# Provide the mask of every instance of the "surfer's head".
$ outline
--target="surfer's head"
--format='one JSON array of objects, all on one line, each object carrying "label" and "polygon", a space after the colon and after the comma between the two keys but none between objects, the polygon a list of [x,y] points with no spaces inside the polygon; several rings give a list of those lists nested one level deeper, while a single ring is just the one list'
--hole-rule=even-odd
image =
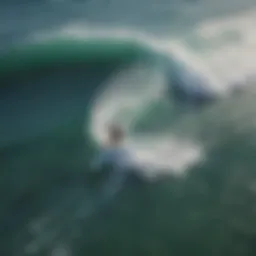
[{"label": "surfer's head", "polygon": [[118,145],[123,142],[124,138],[124,132],[121,126],[117,125],[110,125],[108,128],[108,138],[109,144],[115,146],[113,145]]}]

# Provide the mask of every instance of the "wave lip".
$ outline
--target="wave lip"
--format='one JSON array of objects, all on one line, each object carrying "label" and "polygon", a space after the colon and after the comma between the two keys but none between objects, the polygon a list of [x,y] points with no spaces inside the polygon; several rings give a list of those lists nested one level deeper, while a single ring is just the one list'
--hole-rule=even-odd
[{"label": "wave lip", "polygon": [[100,64],[106,64],[114,61],[126,63],[139,60],[143,62],[150,62],[154,65],[159,65],[159,67],[166,76],[167,82],[174,90],[177,88],[189,97],[194,98],[203,98],[218,97],[217,92],[218,82],[214,80],[207,70],[200,68],[197,60],[184,47],[176,46],[179,44],[172,39],[169,43],[165,40],[159,40],[142,33],[123,31],[124,30],[110,31],[99,30],[89,31],[73,27],[68,27],[55,33],[44,34],[35,36],[32,42],[11,49],[0,57],[0,75],[5,75],[9,73],[34,69],[39,68],[48,68],[51,66],[65,65],[77,63]]},{"label": "wave lip", "polygon": [[136,44],[136,42],[111,39],[111,38],[100,39],[90,38],[86,40],[82,40],[66,38],[64,39],[56,38],[53,40],[47,40],[36,42],[32,42],[27,44],[16,46],[4,53],[0,57],[0,76],[11,74],[18,72],[25,72],[29,70],[35,70],[39,68],[50,68],[56,66],[77,64],[100,65],[106,65],[111,62],[122,63],[128,63],[143,58],[144,53],[143,48]]}]

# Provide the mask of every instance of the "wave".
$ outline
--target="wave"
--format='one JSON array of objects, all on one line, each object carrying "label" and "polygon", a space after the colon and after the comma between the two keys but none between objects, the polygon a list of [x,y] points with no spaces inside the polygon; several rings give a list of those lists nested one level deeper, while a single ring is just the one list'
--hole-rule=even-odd
[{"label": "wave", "polygon": [[[174,39],[168,41],[151,37],[142,33],[119,30],[112,31],[95,29],[89,31],[71,28],[67,28],[58,32],[37,35],[30,42],[26,42],[10,49],[0,56],[0,80],[19,82],[15,80],[17,74],[35,74],[40,73],[45,74],[50,70],[65,70],[70,68],[77,69],[86,66],[97,70],[101,67],[110,67],[114,71],[104,79],[102,86],[86,85],[88,96],[84,104],[88,112],[85,130],[90,132],[95,141],[101,144],[104,136],[105,125],[110,122],[121,122],[127,130],[134,133],[129,139],[130,147],[142,161],[149,162],[153,155],[157,155],[155,162],[158,167],[170,169],[177,169],[181,164],[185,170],[187,165],[183,163],[197,161],[202,155],[199,143],[193,139],[185,142],[172,135],[171,130],[176,121],[173,114],[177,109],[173,101],[178,101],[184,106],[189,103],[184,112],[189,112],[202,102],[207,104],[212,100],[225,97],[228,93],[227,88],[207,67],[197,56],[186,49],[180,40]],[[166,151],[172,151],[176,148],[180,148],[175,154],[181,155],[180,160],[175,166],[171,165],[163,166],[159,163],[175,163],[174,159],[162,158]],[[163,123],[153,112],[160,107],[160,117],[167,116],[163,119],[170,121]],[[143,131],[147,136],[134,139],[139,131]],[[153,120],[145,124],[144,118]],[[162,136],[159,135],[159,131],[168,133]],[[2,134],[6,134],[7,126],[6,127]],[[168,141],[168,148],[163,141]],[[151,149],[158,147],[157,152]],[[148,135],[152,131],[155,135]]]},{"label": "wave", "polygon": [[[139,62],[144,64],[140,66],[134,66],[130,72],[126,69],[123,75],[119,73],[118,75],[114,74],[114,82],[108,82],[111,86],[104,85],[108,92],[112,90],[115,99],[111,100],[112,97],[107,96],[107,100],[103,105],[104,112],[102,114],[98,108],[101,96],[97,95],[95,106],[92,106],[92,113],[93,118],[91,128],[92,134],[98,142],[104,133],[104,131],[99,131],[99,127],[104,128],[107,117],[109,122],[116,118],[116,113],[115,109],[119,109],[120,114],[126,122],[126,128],[130,130],[131,122],[138,118],[138,109],[142,112],[151,104],[152,100],[160,97],[160,102],[168,88],[179,87],[184,95],[188,95],[195,100],[202,95],[206,97],[215,93],[209,85],[210,83],[206,84],[198,83],[200,76],[188,69],[181,51],[173,43],[172,48],[162,48],[160,44],[153,40],[142,35],[134,35],[123,33],[116,33],[112,34],[99,32],[82,38],[77,38],[71,39],[72,35],[68,35],[64,37],[46,38],[41,38],[36,42],[24,45],[11,50],[1,57],[0,74],[5,76],[20,72],[24,72],[36,70],[48,69],[68,65],[82,64],[95,65],[109,65],[111,63],[125,64]],[[148,137],[142,144],[144,148],[141,152],[141,146],[134,144],[130,146],[137,155],[145,155],[145,141],[150,141]],[[187,74],[192,74],[196,74],[194,82],[189,78],[190,86],[188,86],[188,79],[182,79]],[[126,79],[135,75],[137,81],[124,81],[123,78]],[[148,148],[153,148],[156,142],[164,138],[152,141]],[[163,155],[163,151],[167,151],[166,147],[160,146],[161,150],[158,155]],[[129,117],[124,113],[123,104],[125,104],[126,111],[130,112]],[[169,143],[176,147],[178,142],[174,142],[172,138]],[[150,76],[148,72],[152,72],[152,66],[156,75]],[[174,53],[166,56],[166,49]],[[141,67],[149,64],[151,66],[149,69]],[[181,151],[186,152],[187,144]],[[138,79],[137,70],[140,74],[140,82]],[[100,94],[104,95],[102,88],[100,88]],[[146,162],[150,158],[147,152]],[[150,81],[145,79],[145,77],[150,77]],[[188,153],[194,150],[192,146]],[[123,81],[117,80],[121,76]],[[135,105],[137,110],[134,112]],[[100,120],[96,118],[100,116]],[[159,162],[164,162],[163,159]]]},{"label": "wave", "polygon": [[[192,109],[199,102],[203,101],[207,102],[225,95],[225,88],[204,66],[197,57],[190,53],[175,40],[168,42],[149,37],[142,33],[122,31],[106,31],[98,30],[83,33],[79,30],[70,29],[56,33],[38,36],[34,38],[32,42],[17,46],[9,50],[0,56],[0,80],[20,82],[15,80],[17,74],[29,74],[47,72],[47,70],[71,68],[78,69],[85,66],[93,67],[97,70],[101,66],[119,66],[118,73],[114,72],[103,81],[104,85],[99,87],[87,84],[88,95],[84,108],[89,110],[86,120],[85,131],[89,131],[95,141],[101,144],[104,136],[105,125],[110,122],[118,122],[123,124],[128,133],[129,147],[144,166],[148,165],[167,170],[176,170],[186,169],[192,163],[199,161],[202,157],[202,150],[199,142],[192,138],[186,140],[173,136],[171,131],[174,121],[172,112],[175,105],[171,106],[165,102],[173,103],[171,97],[184,104],[189,102]],[[163,123],[154,112],[156,108],[161,108],[160,117],[166,116],[165,120],[170,120],[169,124]],[[145,116],[151,118],[151,124],[143,124]],[[175,157],[171,159],[167,153],[171,151]],[[126,69],[120,70],[121,65]],[[154,127],[158,125],[158,132]],[[147,136],[141,136],[142,132]],[[4,130],[2,134],[7,134]],[[9,129],[7,125],[5,130]]]},{"label": "wave", "polygon": [[144,62],[148,61],[160,67],[167,77],[168,81],[172,87],[178,86],[186,93],[191,93],[190,97],[196,97],[197,94],[201,93],[206,95],[219,93],[222,88],[221,84],[199,59],[182,45],[182,41],[176,40],[167,41],[165,40],[158,40],[143,33],[124,31],[126,30],[116,30],[112,31],[95,29],[87,31],[72,28],[68,29],[58,33],[55,32],[36,36],[32,42],[13,49],[1,56],[1,62],[0,71],[5,73],[11,70],[29,67],[30,68],[42,67],[52,65],[87,62],[91,64],[96,63],[115,61],[136,61],[140,60]]},{"label": "wave", "polygon": [[[250,92],[239,97],[222,101],[207,108],[194,108],[194,104],[184,104],[189,99],[195,99],[202,92],[214,97],[223,96],[226,92],[225,88],[218,88],[219,83],[210,72],[204,69],[196,57],[173,41],[170,44],[141,35],[133,34],[112,34],[107,31],[98,35],[86,35],[68,34],[61,37],[55,35],[49,38],[38,38],[38,41],[13,48],[0,57],[1,100],[4,122],[0,128],[1,140],[8,144],[18,141],[16,134],[24,138],[26,134],[33,137],[32,141],[24,139],[23,144],[6,147],[1,152],[3,167],[1,179],[1,187],[8,185],[8,192],[2,206],[8,205],[13,198],[18,198],[11,216],[20,211],[19,219],[26,215],[25,206],[16,206],[20,202],[28,202],[29,207],[44,209],[29,219],[28,228],[23,220],[24,227],[16,226],[10,229],[10,237],[17,231],[14,238],[15,250],[28,246],[26,250],[31,253],[40,250],[39,246],[50,249],[53,244],[69,241],[79,235],[89,217],[110,202],[119,190],[123,182],[117,184],[107,183],[95,202],[84,189],[83,179],[79,178],[79,182],[65,184],[61,183],[58,194],[54,181],[66,173],[83,172],[90,170],[90,159],[104,138],[104,127],[109,122],[120,122],[127,131],[127,144],[143,167],[141,171],[149,178],[153,178],[159,174],[182,174],[191,169],[194,164],[201,163],[199,170],[209,186],[216,187],[215,181],[221,178],[223,171],[232,169],[234,154],[238,154],[235,164],[243,164],[243,157],[249,157],[254,146],[246,142],[254,143],[255,119],[254,95]],[[51,198],[50,203],[42,196],[42,201],[35,191],[50,180],[54,188],[47,196]],[[169,87],[178,88],[188,97],[181,98],[181,104],[177,104],[173,99],[165,95]],[[21,169],[23,174],[9,184],[10,175],[16,178]],[[191,74],[198,81],[191,84]],[[208,154],[211,155],[209,163],[205,164]],[[30,191],[20,200],[25,191]],[[189,79],[183,79],[189,72]],[[67,195],[62,200],[60,194]],[[72,225],[78,221],[80,226]],[[239,147],[235,144],[240,140]],[[192,181],[196,188],[198,184]]]}]

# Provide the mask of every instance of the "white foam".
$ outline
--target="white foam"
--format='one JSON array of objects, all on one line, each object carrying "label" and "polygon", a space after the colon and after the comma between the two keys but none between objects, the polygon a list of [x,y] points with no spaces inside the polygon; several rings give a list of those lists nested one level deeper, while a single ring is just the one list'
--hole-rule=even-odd
[{"label": "white foam", "polygon": [[236,14],[227,18],[225,18],[199,24],[195,32],[203,40],[205,40],[206,45],[213,41],[230,32],[236,34],[238,38],[228,40],[215,47],[208,47],[200,56],[207,64],[217,78],[222,81],[222,84],[228,89],[232,89],[233,84],[240,82],[241,86],[245,85],[248,77],[251,80],[256,72],[255,60],[256,58],[256,35],[255,31],[256,17],[256,9],[251,10],[243,13]]},{"label": "white foam", "polygon": [[104,142],[106,127],[110,122],[117,122],[128,129],[130,129],[137,116],[147,109],[147,106],[154,100],[162,96],[162,92],[164,89],[164,85],[162,81],[163,77],[158,72],[145,69],[141,65],[136,65],[129,70],[125,69],[124,71],[117,74],[114,74],[104,86],[105,90],[101,91],[94,103],[91,114],[91,130],[96,140],[100,143]]},{"label": "white foam", "polygon": [[91,128],[92,136],[97,140],[99,144],[103,144],[107,123],[116,122],[123,125],[127,132],[127,136],[125,146],[132,158],[133,165],[138,166],[143,175],[148,178],[153,178],[172,173],[183,174],[190,166],[195,164],[203,158],[203,151],[201,146],[197,143],[190,141],[181,139],[174,136],[170,133],[163,135],[153,133],[150,135],[135,135],[130,132],[138,118],[141,118],[148,109],[152,102],[159,100],[163,100],[161,91],[164,87],[163,78],[158,72],[139,65],[135,65],[137,66],[114,75],[104,87],[105,91],[97,97],[94,103],[91,114]]},{"label": "white foam", "polygon": [[198,144],[175,137],[170,134],[162,135],[156,135],[152,134],[152,136],[142,136],[134,138],[128,142],[128,147],[133,154],[134,160],[140,168],[141,172],[147,177],[152,178],[158,177],[167,174],[175,174],[180,175],[185,173],[185,171],[195,164],[201,161],[203,158],[204,153],[202,147]]}]

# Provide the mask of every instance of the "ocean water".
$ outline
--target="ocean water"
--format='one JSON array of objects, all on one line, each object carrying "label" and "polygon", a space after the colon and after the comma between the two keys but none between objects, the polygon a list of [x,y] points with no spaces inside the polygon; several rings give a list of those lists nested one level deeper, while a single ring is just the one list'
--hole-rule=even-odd
[{"label": "ocean water", "polygon": [[[255,81],[256,35],[254,29],[256,22],[256,2],[252,0],[205,1],[199,0],[153,0],[147,1],[87,0],[54,0],[18,1],[13,0],[0,2],[0,191],[1,202],[0,207],[0,256],[44,255],[49,256],[111,255],[194,256],[255,255],[256,227],[256,179],[255,166],[256,138]],[[142,168],[123,174],[107,168],[98,173],[94,171],[91,164],[104,140],[106,126],[110,123],[120,123],[126,130],[126,145]],[[203,104],[198,104],[197,97],[201,92],[206,100]],[[175,88],[181,91],[182,97],[176,93]]]}]

